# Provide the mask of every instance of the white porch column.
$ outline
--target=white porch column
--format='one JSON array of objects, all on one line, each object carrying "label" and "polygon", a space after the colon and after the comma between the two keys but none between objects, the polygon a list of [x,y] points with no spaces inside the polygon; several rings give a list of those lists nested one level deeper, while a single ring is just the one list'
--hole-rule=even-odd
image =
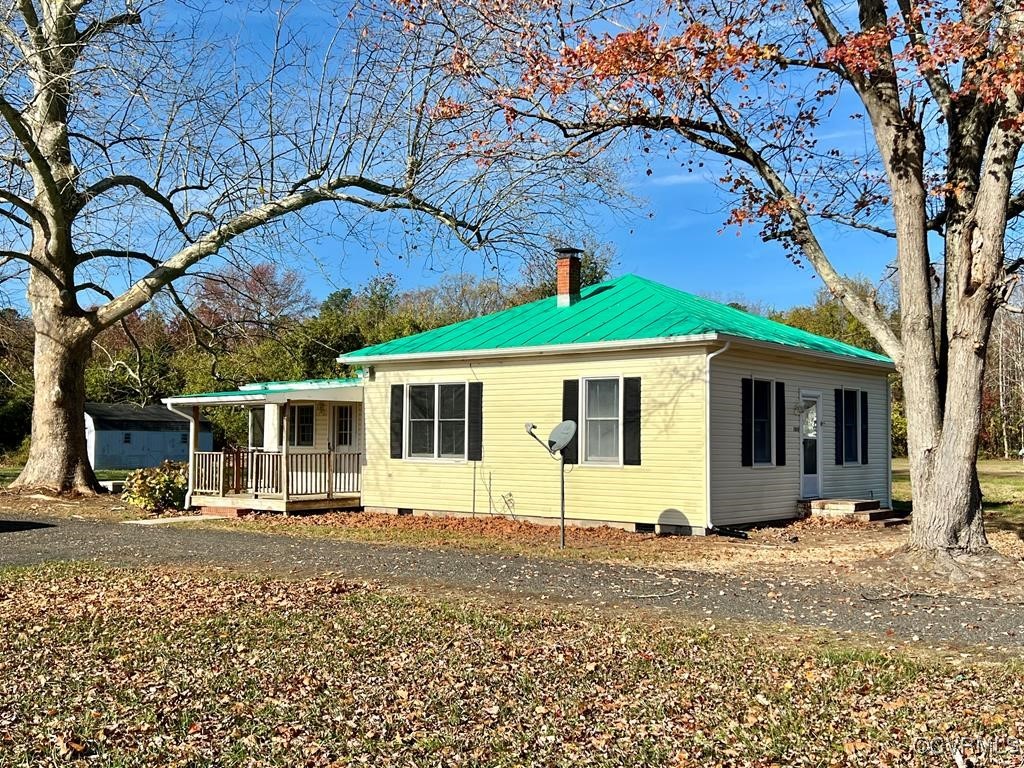
[{"label": "white porch column", "polygon": [[266,451],[271,451],[275,452],[280,450],[283,443],[280,432],[281,420],[281,407],[279,404],[267,403],[264,407],[264,421],[263,448]]}]

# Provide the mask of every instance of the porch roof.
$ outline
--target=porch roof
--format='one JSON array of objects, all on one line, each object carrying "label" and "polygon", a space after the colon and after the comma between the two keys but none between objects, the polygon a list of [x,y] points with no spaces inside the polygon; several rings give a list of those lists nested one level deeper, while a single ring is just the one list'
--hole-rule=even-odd
[{"label": "porch roof", "polygon": [[260,382],[242,385],[236,390],[187,394],[165,398],[162,402],[172,409],[177,406],[254,405],[269,403],[282,403],[293,400],[361,402],[363,398],[363,380],[358,377],[342,378]]}]

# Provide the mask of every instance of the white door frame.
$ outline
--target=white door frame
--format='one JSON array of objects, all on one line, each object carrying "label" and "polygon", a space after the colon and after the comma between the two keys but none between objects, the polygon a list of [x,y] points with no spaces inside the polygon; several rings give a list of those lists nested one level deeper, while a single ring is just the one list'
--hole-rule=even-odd
[{"label": "white door frame", "polygon": [[[801,416],[799,424],[799,454],[800,472],[799,477],[801,498],[821,498],[823,494],[823,460],[822,437],[822,392],[815,390],[801,390],[799,394],[801,407]],[[808,493],[808,488],[805,484],[805,477],[814,477],[804,473],[804,424],[802,416],[804,401],[816,401],[816,461],[817,465],[816,482],[816,494]]]}]

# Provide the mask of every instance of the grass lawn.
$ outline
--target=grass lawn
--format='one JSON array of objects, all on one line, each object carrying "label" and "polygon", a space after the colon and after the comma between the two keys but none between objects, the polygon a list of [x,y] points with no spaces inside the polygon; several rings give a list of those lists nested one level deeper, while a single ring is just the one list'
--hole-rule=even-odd
[{"label": "grass lawn", "polygon": [[[989,529],[1012,531],[1024,537],[1024,465],[1021,461],[983,460],[978,463],[979,477],[983,494],[987,525]],[[910,504],[910,484],[908,463],[906,459],[893,459],[893,505],[905,507]]]},{"label": "grass lawn", "polygon": [[[274,581],[220,573],[49,565],[0,573],[0,764],[15,766],[63,765],[78,757],[83,765],[277,766],[483,766],[669,766],[950,765],[950,748],[987,738],[1009,750],[1024,730],[1024,671],[1014,662],[974,663],[878,652],[809,633],[703,622],[675,623],[644,612],[622,616],[535,604],[497,605],[330,580]],[[1020,753],[1007,750],[974,765],[1019,765]]]},{"label": "grass lawn", "polygon": [[[0,466],[0,488],[4,487],[12,482],[16,479],[22,468],[21,466]],[[126,476],[131,470],[99,470],[96,473],[98,480],[124,480]]]}]

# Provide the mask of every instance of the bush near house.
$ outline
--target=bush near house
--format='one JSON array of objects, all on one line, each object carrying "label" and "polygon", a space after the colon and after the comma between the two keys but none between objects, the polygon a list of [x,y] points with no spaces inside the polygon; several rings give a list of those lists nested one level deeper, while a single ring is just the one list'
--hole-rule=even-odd
[{"label": "bush near house", "polygon": [[122,499],[127,503],[151,513],[156,513],[168,510],[183,510],[188,484],[188,463],[164,461],[157,467],[137,469],[127,474]]}]

